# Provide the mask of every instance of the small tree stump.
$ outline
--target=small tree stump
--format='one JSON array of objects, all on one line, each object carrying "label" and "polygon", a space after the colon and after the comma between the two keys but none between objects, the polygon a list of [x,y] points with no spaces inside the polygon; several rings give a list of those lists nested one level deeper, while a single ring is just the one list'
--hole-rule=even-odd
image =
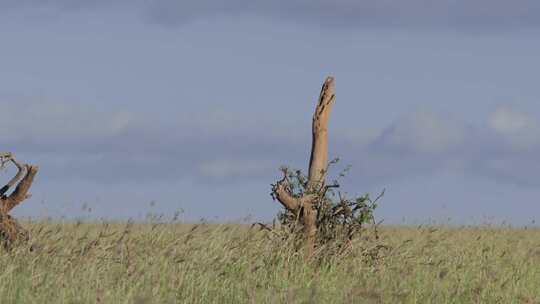
[{"label": "small tree stump", "polygon": [[[18,171],[16,175],[3,187],[0,190],[0,243],[7,249],[11,248],[12,245],[17,242],[24,242],[29,240],[29,234],[9,213],[12,209],[23,201],[30,197],[29,190],[38,171],[38,167],[26,164],[19,164],[11,153],[0,153],[0,166],[3,167],[7,162],[11,162],[17,167]],[[16,185],[16,189],[10,194],[6,195],[10,188]]]},{"label": "small tree stump", "polygon": [[324,192],[327,165],[328,159],[328,125],[330,113],[335,100],[335,86],[333,77],[327,77],[322,87],[313,117],[312,126],[312,143],[309,167],[309,174],[308,178],[307,191],[303,197],[294,197],[288,188],[286,180],[286,176],[273,187],[273,195],[285,208],[297,216],[303,227],[307,250],[310,256],[314,250],[317,231],[317,212],[315,205],[323,190]]}]

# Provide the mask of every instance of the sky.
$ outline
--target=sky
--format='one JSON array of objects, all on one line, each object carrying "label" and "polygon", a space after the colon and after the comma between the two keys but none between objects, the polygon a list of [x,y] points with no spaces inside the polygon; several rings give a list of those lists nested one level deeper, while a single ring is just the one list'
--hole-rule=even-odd
[{"label": "sky", "polygon": [[[386,223],[491,223],[532,224],[540,213],[540,59],[540,3],[536,1],[471,0],[411,1],[379,0],[233,0],[229,1],[115,0],[0,0],[0,151],[13,151],[20,160],[41,166],[32,189],[33,197],[14,209],[15,216],[84,218],[143,219],[150,213],[171,216],[178,211],[186,222],[203,219],[220,221],[271,220],[281,207],[269,195],[272,183],[280,178],[280,165],[307,170],[311,135],[311,118],[323,80],[330,74],[336,78],[336,102],[330,118],[330,158],[341,158],[331,175],[350,165],[351,169],[340,188],[350,196],[386,192],[375,215]],[[0,180],[8,180],[14,173],[13,168],[0,172]]]}]

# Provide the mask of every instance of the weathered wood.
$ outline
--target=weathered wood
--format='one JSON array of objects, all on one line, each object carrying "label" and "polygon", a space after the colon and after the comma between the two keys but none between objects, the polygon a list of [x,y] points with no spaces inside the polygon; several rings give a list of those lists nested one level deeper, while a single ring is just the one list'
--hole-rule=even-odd
[{"label": "weathered wood", "polygon": [[290,192],[285,178],[276,184],[274,189],[274,193],[279,202],[287,209],[297,215],[303,226],[306,244],[309,254],[312,254],[315,244],[317,229],[317,212],[314,205],[322,193],[324,187],[328,162],[328,125],[330,112],[335,101],[335,86],[333,77],[327,77],[322,87],[319,99],[313,116],[312,127],[312,145],[309,166],[308,186],[306,194],[302,197],[294,197]]},{"label": "weathered wood", "polygon": [[[19,164],[11,153],[0,153],[0,157],[3,166],[8,161],[12,162],[17,167],[18,171],[16,175],[3,187],[0,190],[0,240],[6,248],[10,248],[12,244],[18,241],[26,241],[29,237],[28,233],[9,213],[13,208],[25,200],[30,197],[29,190],[38,171],[38,167],[26,164]],[[10,195],[6,195],[9,189],[17,184],[15,189]]]},{"label": "weathered wood", "polygon": [[313,192],[319,192],[324,187],[326,171],[328,163],[328,125],[330,112],[335,101],[335,87],[333,77],[328,77],[323,85],[317,106],[313,116],[312,129],[312,147],[309,168],[309,184],[308,188]]},{"label": "weathered wood", "polygon": [[14,207],[30,197],[30,195],[28,192],[33,182],[33,180],[38,171],[38,167],[26,164],[20,166],[25,169],[20,171],[20,172],[24,171],[25,173],[24,177],[20,181],[15,189],[9,196],[5,196],[0,199],[0,208],[4,209],[7,212],[11,211]]}]

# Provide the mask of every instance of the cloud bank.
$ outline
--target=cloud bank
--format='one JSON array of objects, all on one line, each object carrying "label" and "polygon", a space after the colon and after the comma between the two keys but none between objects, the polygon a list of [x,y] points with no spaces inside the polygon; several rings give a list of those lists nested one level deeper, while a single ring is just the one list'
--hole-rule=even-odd
[{"label": "cloud bank", "polygon": [[0,9],[50,9],[65,12],[72,12],[93,9],[104,9],[133,12],[154,23],[166,25],[180,25],[201,19],[211,19],[217,17],[268,17],[278,22],[282,21],[317,25],[327,27],[417,27],[463,29],[507,30],[509,29],[538,27],[540,23],[540,2],[533,0],[519,0],[515,1],[499,0],[445,0],[437,1],[415,0],[406,1],[388,0],[242,0],[219,1],[211,0],[187,1],[163,0],[147,1],[135,0],[131,1],[123,0],[54,0],[48,1],[26,0],[0,0]]},{"label": "cloud bank", "polygon": [[[214,116],[181,119],[172,123],[156,121],[139,113],[107,111],[72,103],[43,101],[19,101],[15,102],[0,102],[5,118],[0,121],[0,140],[4,149],[15,151],[30,161],[41,164],[43,174],[52,179],[82,179],[98,183],[131,182],[155,182],[187,179],[205,183],[226,183],[258,180],[270,182],[279,174],[278,167],[283,164],[304,166],[309,147],[309,130],[301,127],[299,134],[292,134],[289,126],[277,126],[273,132],[268,132],[263,124],[236,124],[233,116],[221,121]],[[330,130],[332,139],[331,156],[339,156],[359,173],[363,181],[388,183],[392,181],[449,170],[458,170],[470,175],[523,185],[540,185],[540,163],[537,156],[540,151],[540,138],[537,119],[523,112],[504,105],[493,110],[486,121],[476,124],[464,122],[457,118],[427,111],[411,113],[400,118],[367,140],[351,141],[350,136],[342,136],[339,132]]]}]

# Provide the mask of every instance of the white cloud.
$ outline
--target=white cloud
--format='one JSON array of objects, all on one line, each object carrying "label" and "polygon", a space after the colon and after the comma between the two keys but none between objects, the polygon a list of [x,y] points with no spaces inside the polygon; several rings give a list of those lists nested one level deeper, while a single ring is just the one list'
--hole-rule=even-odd
[{"label": "white cloud", "polygon": [[385,148],[400,151],[405,151],[415,153],[441,153],[448,152],[457,147],[464,141],[464,127],[457,122],[452,120],[430,112],[417,112],[400,120],[395,123],[381,135],[380,141]]},{"label": "white cloud", "polygon": [[[222,183],[241,180],[258,179],[270,182],[279,174],[278,167],[283,164],[304,168],[309,152],[309,131],[305,128],[298,131],[290,124],[276,124],[269,118],[244,117],[224,110],[198,116],[193,115],[174,121],[163,121],[140,114],[99,108],[90,104],[41,101],[0,102],[3,118],[0,122],[0,141],[3,150],[10,150],[43,167],[43,177],[49,179],[80,178],[99,182],[126,181],[158,181],[166,179],[183,178]],[[522,184],[537,180],[535,167],[540,129],[534,117],[506,106],[494,109],[485,124],[473,125],[451,117],[426,111],[417,112],[395,121],[388,128],[351,133],[334,130],[331,137],[331,158],[339,156],[347,164],[351,164],[366,183],[375,180],[383,182],[451,170],[457,170],[491,178],[504,179]]]},{"label": "white cloud", "polygon": [[106,138],[117,135],[128,129],[135,121],[135,115],[128,112],[112,112],[100,111],[93,107],[78,103],[56,102],[40,100],[26,101],[0,101],[0,106],[2,110],[2,118],[0,122],[0,140],[4,142],[25,140],[35,142],[51,141],[55,142],[80,141]]},{"label": "white cloud", "polygon": [[504,137],[513,148],[524,149],[534,147],[540,143],[540,130],[538,122],[532,117],[526,113],[521,112],[506,106],[499,106],[489,117],[488,122],[488,126],[498,134]]},{"label": "white cloud", "polygon": [[489,120],[489,126],[499,132],[505,134],[513,134],[524,131],[524,130],[536,127],[536,121],[532,118],[527,115],[527,114],[516,111],[506,106],[500,106],[490,115]]}]

